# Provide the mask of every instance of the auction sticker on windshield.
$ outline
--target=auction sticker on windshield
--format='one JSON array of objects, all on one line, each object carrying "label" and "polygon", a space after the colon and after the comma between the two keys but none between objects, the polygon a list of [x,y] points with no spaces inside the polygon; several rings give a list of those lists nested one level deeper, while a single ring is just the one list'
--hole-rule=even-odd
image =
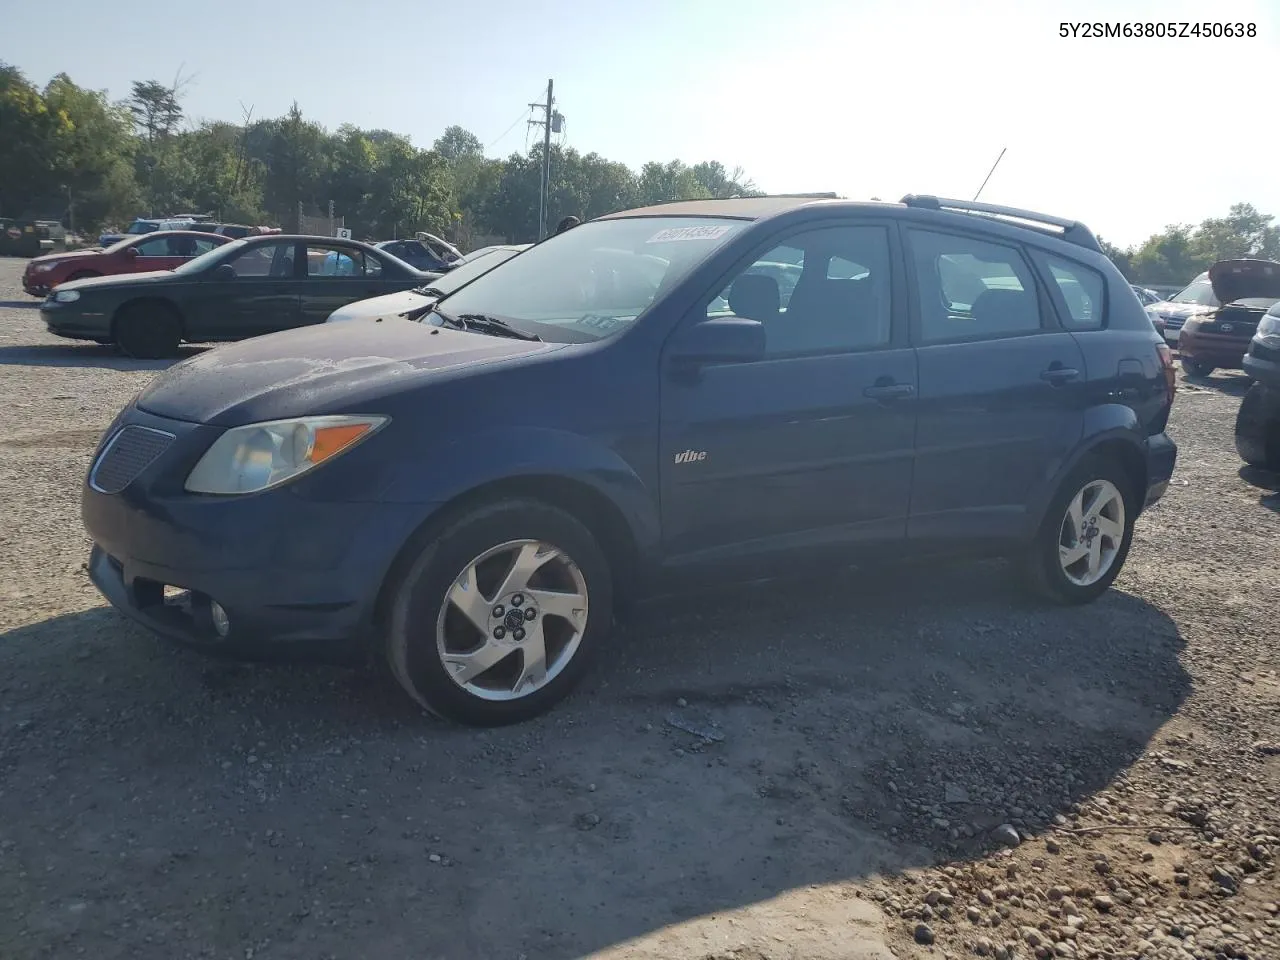
[{"label": "auction sticker on windshield", "polygon": [[669,228],[661,230],[648,239],[646,243],[656,243],[689,240],[712,240],[720,238],[730,231],[733,227],[726,225],[720,226],[696,226],[676,228]]}]

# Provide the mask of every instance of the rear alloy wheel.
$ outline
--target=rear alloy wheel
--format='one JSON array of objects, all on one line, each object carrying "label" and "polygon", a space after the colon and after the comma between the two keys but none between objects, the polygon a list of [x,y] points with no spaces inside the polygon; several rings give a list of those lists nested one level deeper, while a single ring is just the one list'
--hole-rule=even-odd
[{"label": "rear alloy wheel", "polygon": [[122,308],[114,323],[114,340],[126,355],[138,359],[160,359],[176,356],[182,337],[181,322],[173,309],[163,304],[143,303]]},{"label": "rear alloy wheel", "polygon": [[1119,574],[1131,545],[1134,519],[1133,498],[1125,494],[1132,482],[1117,464],[1101,458],[1089,458],[1073,471],[1054,498],[1036,541],[1028,568],[1033,586],[1041,594],[1060,603],[1075,604],[1090,602],[1106,591]]},{"label": "rear alloy wheel", "polygon": [[492,726],[522,721],[544,712],[569,693],[585,671],[592,653],[612,623],[612,594],[608,564],[593,536],[579,521],[557,508],[531,501],[507,501],[481,507],[466,514],[425,547],[401,581],[393,601],[387,635],[387,659],[400,685],[426,709],[444,718],[473,725]]},{"label": "rear alloy wheel", "polygon": [[1280,395],[1266,386],[1255,382],[1246,393],[1238,410],[1234,431],[1235,446],[1242,460],[1250,466],[1274,472],[1280,472]]},{"label": "rear alloy wheel", "polygon": [[1183,369],[1189,376],[1204,377],[1208,377],[1215,371],[1216,367],[1212,365],[1193,358],[1183,357],[1181,363]]}]

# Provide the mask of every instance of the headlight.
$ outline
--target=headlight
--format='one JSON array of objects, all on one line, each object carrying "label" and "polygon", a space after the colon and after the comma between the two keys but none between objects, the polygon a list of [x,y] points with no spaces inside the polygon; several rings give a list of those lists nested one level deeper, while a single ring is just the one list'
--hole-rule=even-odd
[{"label": "headlight", "polygon": [[57,290],[53,296],[54,302],[67,303],[74,302],[81,298],[80,292],[76,290]]},{"label": "headlight", "polygon": [[385,425],[389,418],[376,416],[318,416],[253,424],[228,430],[207,451],[188,476],[185,487],[189,492],[228,495],[259,492],[296,478],[347,450]]},{"label": "headlight", "polygon": [[1258,336],[1280,336],[1280,315],[1266,314],[1261,320],[1258,325],[1257,332]]}]

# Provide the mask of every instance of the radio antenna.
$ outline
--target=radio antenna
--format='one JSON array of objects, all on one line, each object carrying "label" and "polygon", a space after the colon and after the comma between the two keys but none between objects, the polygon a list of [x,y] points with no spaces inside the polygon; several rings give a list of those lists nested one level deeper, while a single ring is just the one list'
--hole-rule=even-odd
[{"label": "radio antenna", "polygon": [[994,164],[974,196],[973,200],[976,201],[1003,157],[1008,147],[1002,149]]}]

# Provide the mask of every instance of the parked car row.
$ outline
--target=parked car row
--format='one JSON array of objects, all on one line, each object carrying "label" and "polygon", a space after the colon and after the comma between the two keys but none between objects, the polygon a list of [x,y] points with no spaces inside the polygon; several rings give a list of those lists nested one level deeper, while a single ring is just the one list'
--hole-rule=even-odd
[{"label": "parked car row", "polygon": [[239,239],[243,237],[281,232],[280,228],[218,223],[209,214],[180,214],[164,218],[137,218],[121,233],[106,232],[99,236],[99,245],[104,248],[111,246],[127,238],[162,231],[197,231],[216,234],[231,239]]},{"label": "parked car row", "polygon": [[[141,356],[170,352],[182,337],[228,339],[333,316],[332,304],[359,294],[423,288],[373,315],[255,337],[198,354],[160,374],[119,413],[93,453],[82,499],[93,583],[123,613],[182,644],[246,653],[274,643],[378,652],[410,696],[433,713],[474,724],[505,724],[542,713],[567,694],[604,646],[617,604],[712,577],[749,576],[942,550],[1008,555],[1038,593],[1063,603],[1086,603],[1105,592],[1124,564],[1137,516],[1166,492],[1178,450],[1164,431],[1175,396],[1172,354],[1091,232],[1077,222],[986,204],[910,195],[897,205],[778,196],[678,202],[602,216],[522,250],[498,249],[432,278],[365,244],[300,236],[234,240],[167,273],[74,281],[57,288],[41,309],[54,332],[116,341]],[[331,258],[359,269],[318,275]]]},{"label": "parked car row", "polygon": [[1207,376],[1217,369],[1240,369],[1262,315],[1280,300],[1280,263],[1257,259],[1234,259],[1220,261],[1198,276],[1185,288],[1169,300],[1149,305],[1147,310],[1153,324],[1166,340],[1177,347],[1183,368],[1192,375]]}]

